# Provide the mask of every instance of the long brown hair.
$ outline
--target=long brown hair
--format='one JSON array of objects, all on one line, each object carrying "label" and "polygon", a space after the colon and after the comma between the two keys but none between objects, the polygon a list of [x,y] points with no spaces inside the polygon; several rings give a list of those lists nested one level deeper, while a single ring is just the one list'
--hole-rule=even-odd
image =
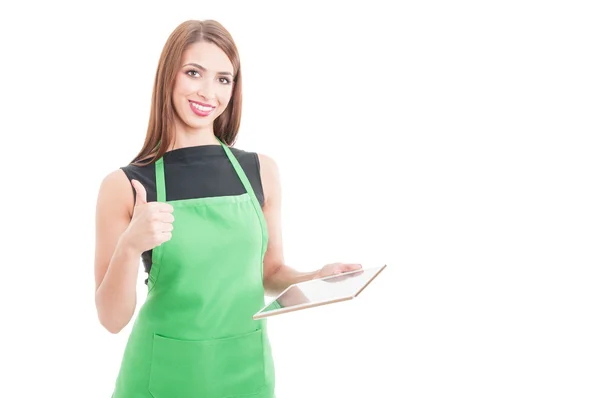
[{"label": "long brown hair", "polygon": [[225,110],[214,122],[214,135],[230,147],[235,143],[240,125],[242,104],[242,77],[238,50],[231,35],[219,22],[212,20],[189,20],[182,23],[171,33],[162,50],[155,77],[149,121],[145,140],[141,150],[131,163],[139,165],[153,163],[163,155],[173,142],[175,125],[175,113],[172,101],[172,93],[182,57],[184,52],[189,45],[201,41],[213,43],[226,53],[234,68],[234,85],[230,102]]}]

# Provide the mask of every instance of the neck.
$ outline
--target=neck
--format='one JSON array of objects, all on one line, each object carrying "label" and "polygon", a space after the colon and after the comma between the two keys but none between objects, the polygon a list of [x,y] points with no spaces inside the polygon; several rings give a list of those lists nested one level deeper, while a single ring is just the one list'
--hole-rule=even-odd
[{"label": "neck", "polygon": [[190,130],[177,128],[175,134],[175,139],[170,149],[177,149],[186,147],[206,145],[221,145],[213,133],[212,125],[205,128],[196,130]]}]

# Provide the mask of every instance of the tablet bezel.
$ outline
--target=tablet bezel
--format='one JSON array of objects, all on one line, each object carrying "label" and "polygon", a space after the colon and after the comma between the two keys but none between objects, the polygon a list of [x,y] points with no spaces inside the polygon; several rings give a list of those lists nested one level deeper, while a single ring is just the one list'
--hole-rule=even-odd
[{"label": "tablet bezel", "polygon": [[[300,310],[304,309],[317,307],[330,304],[352,300],[358,296],[387,266],[385,263],[384,265],[377,267],[366,268],[328,276],[297,283],[289,286],[278,295],[261,308],[258,312],[253,315],[253,320],[260,320],[268,317]],[[378,270],[353,294],[346,296],[333,299],[312,302],[310,303],[298,304],[293,306],[271,310],[267,312],[262,312],[281,297],[290,289],[295,286],[301,286],[304,284],[312,282],[316,280],[324,280],[358,272],[362,272],[375,269]]]}]

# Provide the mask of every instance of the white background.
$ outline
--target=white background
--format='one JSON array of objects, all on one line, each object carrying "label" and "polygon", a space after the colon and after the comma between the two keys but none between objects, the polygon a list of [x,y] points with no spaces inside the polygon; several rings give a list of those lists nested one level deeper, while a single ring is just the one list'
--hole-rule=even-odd
[{"label": "white background", "polygon": [[[244,75],[244,111],[238,148],[270,154],[280,165],[284,195],[284,233],[286,261],[300,270],[313,270],[330,261],[359,261],[365,266],[387,263],[389,267],[358,300],[274,318],[268,322],[276,361],[278,398],[315,397],[600,397],[599,250],[599,169],[600,41],[599,14],[588,1],[477,1],[388,3],[371,1],[334,6],[332,2],[161,2],[162,6],[48,2],[4,3],[0,11],[2,175],[1,363],[0,397],[110,397],[129,327],[117,336],[104,331],[95,317],[93,272],[95,199],[101,179],[109,172],[128,163],[141,147],[146,129],[153,78],[161,49],[169,33],[183,20],[217,18],[231,31],[239,47]],[[143,275],[140,271],[139,298],[144,299]]]}]

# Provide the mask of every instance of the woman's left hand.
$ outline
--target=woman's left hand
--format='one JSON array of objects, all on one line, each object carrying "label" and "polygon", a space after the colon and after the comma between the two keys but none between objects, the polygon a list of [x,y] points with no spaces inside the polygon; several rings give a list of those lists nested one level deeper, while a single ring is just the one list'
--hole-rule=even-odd
[{"label": "woman's left hand", "polygon": [[327,276],[336,275],[350,271],[354,271],[362,269],[362,264],[340,263],[332,263],[324,266],[319,270],[313,279],[323,278]]}]

